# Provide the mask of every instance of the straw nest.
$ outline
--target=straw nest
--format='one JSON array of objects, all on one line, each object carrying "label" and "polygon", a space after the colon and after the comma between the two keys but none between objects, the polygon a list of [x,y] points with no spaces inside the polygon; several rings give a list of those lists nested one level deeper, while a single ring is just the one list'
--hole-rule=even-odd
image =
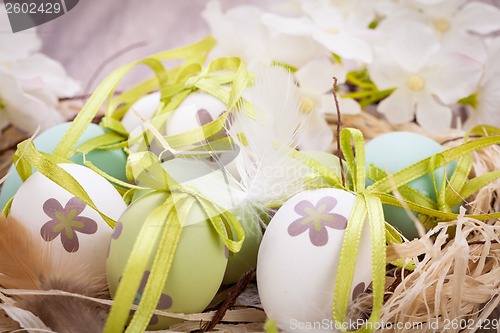
[{"label": "straw nest", "polygon": [[[398,245],[390,245],[387,250],[387,264],[399,257],[412,258],[416,264],[416,269],[412,272],[393,267],[388,264],[386,278],[386,292],[381,321],[385,326],[378,326],[376,332],[500,332],[498,321],[500,316],[500,221],[493,219],[485,222],[463,217],[465,213],[488,213],[500,211],[500,183],[497,181],[485,187],[472,198],[467,198],[461,212],[462,216],[455,221],[440,224],[417,240]],[[263,332],[266,317],[260,306],[253,274],[249,274],[236,285],[221,291],[214,300],[210,312],[178,316],[188,320],[171,328],[170,332],[188,332],[201,329],[209,331],[238,332]],[[364,112],[358,115],[342,117],[343,126],[361,129],[367,140],[386,132],[398,130],[412,131],[427,135],[447,146],[460,145],[465,133],[457,130],[432,136],[414,124],[394,126],[375,116]],[[13,299],[18,293],[63,295],[67,297],[85,297],[58,291],[30,291],[0,289],[0,331],[14,331],[26,326],[39,327],[38,318],[17,308]],[[490,146],[473,154],[473,172],[475,176],[500,169],[500,146]],[[12,128],[2,133],[0,143],[0,178],[5,175],[11,163],[15,144],[24,138],[21,133]],[[370,313],[371,296],[369,290],[350,306],[349,315],[353,318],[368,317]],[[337,127],[336,116],[326,116],[333,130]],[[113,301],[93,298],[94,302],[109,305]]]}]

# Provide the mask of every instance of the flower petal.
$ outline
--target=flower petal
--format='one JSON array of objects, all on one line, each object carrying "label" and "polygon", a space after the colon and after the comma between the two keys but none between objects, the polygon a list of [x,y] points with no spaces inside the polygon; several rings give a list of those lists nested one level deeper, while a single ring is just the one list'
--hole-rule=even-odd
[{"label": "flower petal", "polygon": [[456,19],[456,25],[465,30],[481,34],[487,34],[495,31],[500,30],[500,9],[492,5],[476,1],[472,1],[465,5],[458,13]]},{"label": "flower petal", "polygon": [[281,63],[287,64],[296,68],[299,68],[303,66],[312,59],[317,56],[323,56],[328,57],[329,55],[328,51],[312,39],[308,37],[288,35],[281,33],[277,33],[272,36],[271,42],[268,45],[269,54],[272,60]]},{"label": "flower petal", "polygon": [[340,111],[341,111],[341,114],[347,114],[351,115],[360,113],[361,111],[361,107],[357,101],[351,98],[342,98],[341,95],[339,99],[338,99]]},{"label": "flower petal", "polygon": [[62,206],[57,199],[53,198],[50,198],[44,202],[43,206],[43,210],[46,215],[53,219],[58,219],[55,215],[56,212],[61,212],[64,210]]},{"label": "flower petal", "polygon": [[262,14],[262,22],[266,25],[280,32],[293,35],[303,36],[307,36],[311,35],[316,28],[315,27],[311,20],[305,17],[293,18],[287,18],[272,14],[268,13]]},{"label": "flower petal", "polygon": [[450,108],[439,103],[430,95],[425,95],[420,98],[417,102],[416,119],[419,125],[425,129],[431,132],[437,132],[445,129],[449,129],[451,124],[452,117],[452,113]]},{"label": "flower petal", "polygon": [[387,46],[390,53],[401,67],[408,72],[415,73],[421,70],[436,52],[438,52],[440,45],[432,29],[426,25],[414,22],[408,22],[400,27],[399,31],[388,42]]},{"label": "flower petal", "polygon": [[290,224],[287,230],[289,235],[293,237],[297,236],[303,233],[309,229],[311,227],[307,224],[303,224],[302,222],[304,218],[299,218]]},{"label": "flower petal", "polygon": [[326,245],[328,241],[328,233],[325,227],[323,225],[320,230],[316,232],[315,228],[309,228],[309,237],[310,239],[312,244],[318,247]]},{"label": "flower petal", "polygon": [[333,64],[329,59],[316,59],[309,62],[301,68],[294,74],[298,81],[301,89],[307,93],[314,94],[322,94],[330,90],[331,90],[333,82],[332,77],[336,77],[338,81],[338,85],[344,83],[347,73],[346,69],[342,66],[338,64]]},{"label": "flower petal", "polygon": [[123,223],[121,222],[117,222],[113,230],[111,238],[114,240],[116,240],[120,237],[123,230]]},{"label": "flower petal", "polygon": [[459,54],[445,54],[436,57],[436,61],[425,74],[426,80],[426,84],[431,92],[437,95],[444,104],[451,104],[456,102],[460,99],[468,96],[476,90],[482,71],[482,64],[472,58]]},{"label": "flower petal", "polygon": [[64,120],[56,110],[51,108],[40,100],[33,96],[24,92],[19,83],[12,75],[0,70],[0,97],[5,105],[3,110],[12,124],[18,128],[30,134],[34,132],[39,125],[42,131]]},{"label": "flower petal", "polygon": [[313,38],[332,52],[337,54],[343,58],[358,60],[369,64],[373,58],[372,50],[368,43],[361,39],[345,33],[330,34],[324,31],[315,31],[313,34]]},{"label": "flower petal", "polygon": [[347,225],[347,219],[345,216],[338,214],[334,213],[333,213],[326,214],[334,218],[332,221],[322,221],[322,225],[335,229],[339,230],[343,230],[346,229]]},{"label": "flower petal", "polygon": [[38,53],[32,55],[28,58],[22,59],[14,63],[12,70],[13,75],[21,79],[42,78],[44,85],[44,89],[53,93],[58,97],[70,97],[75,95],[80,89],[80,84],[69,77],[66,71],[61,64],[42,54]]},{"label": "flower petal", "polygon": [[164,310],[168,309],[173,306],[173,301],[171,297],[169,295],[162,293],[158,302],[156,309]]},{"label": "flower petal", "polygon": [[310,201],[306,200],[302,200],[296,204],[294,208],[295,212],[301,216],[306,217],[308,217],[309,216],[306,210],[311,210],[315,209],[315,207]]},{"label": "flower petal", "polygon": [[67,215],[74,209],[76,210],[76,214],[75,216],[80,214],[81,213],[82,213],[86,206],[86,204],[77,197],[73,197],[67,202],[64,209],[63,210],[65,215]]},{"label": "flower petal", "polygon": [[74,228],[74,232],[75,231],[86,234],[94,234],[98,230],[98,226],[96,222],[92,219],[86,217],[80,216],[74,217],[74,221],[77,221],[83,223],[83,227],[81,228]]},{"label": "flower petal", "polygon": [[329,196],[325,196],[318,201],[316,205],[316,209],[315,210],[319,212],[321,209],[321,212],[325,213],[325,214],[330,212],[334,209],[337,204],[337,200],[333,197]]},{"label": "flower petal", "polygon": [[54,228],[58,225],[60,224],[60,220],[54,219],[49,221],[42,226],[40,230],[40,234],[42,238],[43,239],[48,242],[54,240],[59,234],[58,232],[54,232]]},{"label": "flower petal", "polygon": [[375,59],[372,63],[368,65],[368,69],[372,80],[376,85],[378,89],[382,90],[394,88],[403,85],[405,78],[407,74],[397,63],[395,59],[385,50],[378,50],[375,54]]},{"label": "flower petal", "polygon": [[415,109],[415,99],[413,95],[407,89],[403,88],[399,88],[379,103],[377,110],[385,115],[388,121],[394,124],[400,124],[412,121],[414,119]]},{"label": "flower petal", "polygon": [[60,233],[61,241],[63,247],[67,252],[72,253],[77,252],[79,248],[79,242],[78,237],[75,231],[72,228],[71,233],[72,237],[70,240],[67,236],[65,230],[64,230]]}]

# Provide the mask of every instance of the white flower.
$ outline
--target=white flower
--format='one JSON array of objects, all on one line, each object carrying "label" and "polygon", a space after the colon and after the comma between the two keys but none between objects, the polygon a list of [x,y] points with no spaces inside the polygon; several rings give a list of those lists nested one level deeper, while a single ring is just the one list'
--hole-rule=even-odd
[{"label": "white flower", "polygon": [[[333,80],[334,76],[337,80],[338,85],[345,83],[347,71],[342,65],[334,64],[327,59],[316,59],[311,61],[301,68],[295,73],[295,77],[299,85],[302,96],[302,101],[303,109],[307,112],[314,110],[320,114],[331,113],[336,114],[335,106],[332,94]],[[355,100],[348,98],[339,98],[339,103],[340,109],[343,114],[355,114],[361,111],[359,104]]]},{"label": "white flower", "polygon": [[369,67],[370,76],[379,89],[388,89],[395,88],[395,91],[378,105],[377,110],[385,115],[390,122],[398,124],[413,120],[415,115],[418,123],[424,128],[431,131],[450,128],[452,115],[450,106],[473,92],[481,74],[481,64],[469,57],[456,53],[450,53],[442,50],[437,38],[432,29],[425,25],[413,22],[409,22],[401,27],[388,42],[386,48],[379,48],[376,60]]},{"label": "white flower", "polygon": [[309,37],[321,44],[328,50],[338,55],[343,58],[357,60],[368,64],[372,59],[372,51],[369,45],[364,39],[370,32],[368,27],[375,17],[374,10],[369,1],[342,1],[334,5],[330,5],[323,2],[315,1],[306,1],[301,7],[305,15],[298,17],[283,17],[272,14],[267,14],[263,15],[263,22],[276,30],[286,34]]},{"label": "white flower", "polygon": [[0,5],[0,63],[6,63],[27,57],[31,53],[39,50],[41,46],[41,42],[36,33],[35,28],[13,34],[9,23],[7,14],[4,5]]},{"label": "white flower", "polygon": [[43,130],[63,121],[62,116],[55,110],[54,105],[49,105],[40,99],[31,94],[24,91],[19,82],[12,74],[0,69],[0,130],[11,124],[31,135],[36,130],[39,125]]},{"label": "white flower", "polygon": [[484,67],[484,71],[477,89],[475,99],[475,105],[470,110],[470,115],[465,124],[464,123],[464,128],[468,130],[477,125],[487,125],[500,127],[500,62],[497,60],[500,59],[500,38],[495,38],[488,48],[488,59]]},{"label": "white flower", "polygon": [[209,1],[201,15],[208,24],[212,34],[218,42],[211,54],[211,58],[230,56],[236,56],[242,58],[251,69],[264,65],[271,65],[274,61],[296,67],[300,67],[321,51],[319,45],[309,38],[288,35],[270,32],[267,26],[264,26],[261,20],[264,11],[256,6],[246,5],[236,6],[223,13],[220,1]]},{"label": "white flower", "polygon": [[[39,81],[41,85],[36,90],[43,90],[44,93],[52,95],[52,101],[57,101],[57,98],[68,97],[74,96],[80,89],[80,84],[68,76],[61,64],[42,54],[36,53],[27,58],[15,62],[12,67],[12,72],[15,77],[19,79],[21,83],[27,82]],[[25,86],[25,89],[33,91],[32,90]]]}]

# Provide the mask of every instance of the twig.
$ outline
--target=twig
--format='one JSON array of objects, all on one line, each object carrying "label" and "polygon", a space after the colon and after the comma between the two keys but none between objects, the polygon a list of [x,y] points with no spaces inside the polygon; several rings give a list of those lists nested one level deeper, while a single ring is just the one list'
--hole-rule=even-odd
[{"label": "twig", "polygon": [[336,136],[337,142],[337,155],[339,159],[340,169],[341,174],[342,184],[345,188],[345,183],[346,183],[344,170],[343,165],[343,155],[340,144],[340,132],[342,123],[341,120],[341,116],[339,104],[337,94],[336,92],[337,88],[337,78],[333,77],[334,82],[333,85],[333,90],[332,92],[336,108],[338,121],[337,122]]},{"label": "twig", "polygon": [[213,330],[218,323],[223,319],[227,311],[234,303],[238,297],[246,288],[253,278],[255,274],[255,270],[251,270],[244,275],[244,277],[239,280],[234,289],[228,296],[222,304],[214,315],[211,321],[204,326],[199,332],[204,332]]},{"label": "twig", "polygon": [[90,95],[90,91],[91,87],[97,78],[98,76],[108,64],[115,60],[124,54],[136,48],[144,47],[147,43],[145,41],[141,41],[130,45],[120,50],[119,50],[103,61],[94,72],[89,80],[86,85],[84,91],[84,95]]}]

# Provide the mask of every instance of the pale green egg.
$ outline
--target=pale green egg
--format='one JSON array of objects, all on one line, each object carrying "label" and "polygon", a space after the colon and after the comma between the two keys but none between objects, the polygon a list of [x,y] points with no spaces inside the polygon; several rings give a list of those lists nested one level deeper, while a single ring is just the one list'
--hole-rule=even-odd
[{"label": "pale green egg", "polygon": [[[122,149],[117,149],[113,150],[96,150],[92,151],[86,155],[86,159],[108,174],[123,181],[127,181],[125,173],[125,168],[127,156]],[[40,152],[52,153],[72,123],[68,122],[51,128],[41,134],[33,140],[35,146]],[[9,171],[9,175],[3,185],[0,195],[0,208],[3,208],[6,204],[15,194],[21,185],[22,181],[13,165]],[[107,133],[107,130],[95,124],[90,124],[75,146],[79,146],[89,140]],[[79,153],[69,159],[77,164],[84,165],[83,156]]]},{"label": "pale green egg", "polygon": [[[209,221],[208,217],[199,204],[194,204],[185,221],[180,221],[184,225],[172,265],[170,273],[162,292],[157,308],[171,312],[184,313],[197,313],[203,311],[209,304],[217,292],[221,284],[227,264],[227,248]],[[107,262],[107,278],[110,292],[113,297],[116,293],[117,289],[132,249],[145,220],[150,212],[159,206],[167,199],[168,195],[163,193],[155,192],[142,197],[132,204],[120,218],[112,235]],[[164,329],[180,320],[153,316],[149,329]],[[140,298],[152,264],[153,257],[143,259],[148,262],[135,301],[136,305]]]},{"label": "pale green egg", "polygon": [[[302,151],[303,154],[312,159],[320,163],[331,171],[338,176],[341,181],[341,164],[339,158],[335,155],[328,153],[320,151]],[[309,185],[311,187],[327,187],[331,184],[328,180],[322,177],[318,177],[312,181]],[[346,187],[350,189],[352,181],[350,173],[346,162],[342,160],[342,165],[344,172],[346,183]]]},{"label": "pale green egg", "polygon": [[[391,132],[377,137],[366,144],[366,162],[367,168],[372,164],[384,171],[392,174],[419,161],[438,153],[444,150],[442,146],[433,140],[425,136],[419,134],[408,132]],[[414,223],[408,215],[402,208],[387,205],[383,205],[385,220],[402,232],[404,236],[411,240],[419,236]],[[429,173],[407,184],[422,194],[435,201],[437,196],[434,187],[431,174]],[[444,174],[444,168],[442,167],[434,171],[438,190],[440,190]],[[455,170],[456,163],[453,161],[446,166],[446,174],[449,179]],[[367,186],[373,183],[371,180],[367,179]]]},{"label": "pale green egg", "polygon": [[245,273],[255,268],[257,264],[257,257],[260,244],[263,236],[262,227],[262,223],[267,224],[270,219],[266,212],[259,212],[253,209],[247,210],[240,210],[232,213],[240,223],[244,230],[245,234],[245,239],[239,252],[235,253],[229,253],[228,263],[222,284],[230,284],[238,282],[243,277]]}]

